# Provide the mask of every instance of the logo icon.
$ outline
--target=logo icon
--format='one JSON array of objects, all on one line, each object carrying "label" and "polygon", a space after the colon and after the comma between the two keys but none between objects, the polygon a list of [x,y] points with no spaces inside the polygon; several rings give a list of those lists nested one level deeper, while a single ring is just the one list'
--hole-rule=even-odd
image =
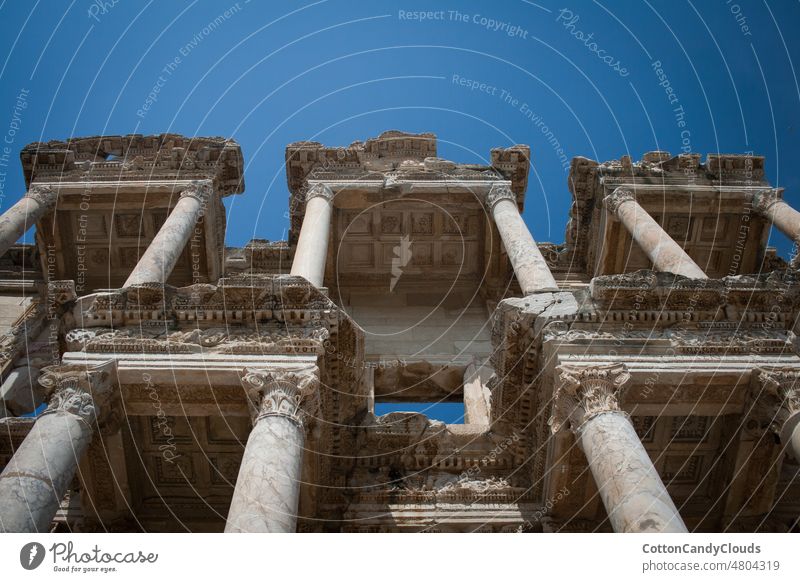
[{"label": "logo icon", "polygon": [[30,542],[23,546],[20,552],[20,562],[23,568],[27,570],[33,570],[40,566],[45,557],[45,549],[43,545],[37,542]]},{"label": "logo icon", "polygon": [[411,244],[409,235],[403,235],[400,241],[400,244],[393,247],[393,251],[394,257],[392,258],[391,271],[390,292],[393,291],[403,273],[403,269],[411,259]]}]

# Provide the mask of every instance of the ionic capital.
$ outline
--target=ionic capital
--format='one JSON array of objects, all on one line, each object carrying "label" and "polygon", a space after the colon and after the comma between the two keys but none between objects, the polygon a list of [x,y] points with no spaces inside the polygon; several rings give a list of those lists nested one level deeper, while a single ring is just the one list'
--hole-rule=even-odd
[{"label": "ionic capital", "polygon": [[552,432],[556,433],[567,425],[574,431],[579,431],[582,425],[596,415],[607,412],[620,412],[620,399],[624,392],[624,388],[630,378],[630,374],[624,364],[611,364],[609,365],[585,366],[563,365],[557,368],[559,384],[555,392],[552,415],[549,421]]},{"label": "ionic capital", "polygon": [[29,198],[34,200],[43,207],[48,209],[54,207],[57,200],[57,192],[50,187],[42,185],[32,185],[23,197]]},{"label": "ionic capital", "polygon": [[207,204],[213,193],[213,188],[211,180],[197,180],[191,182],[180,194],[180,198],[194,198],[203,205]]},{"label": "ionic capital", "polygon": [[490,212],[492,211],[495,205],[502,200],[509,200],[516,204],[517,200],[516,196],[507,184],[503,183],[494,183],[491,187],[485,199],[485,203]]},{"label": "ionic capital", "polygon": [[756,396],[755,408],[758,415],[768,422],[773,431],[783,438],[783,434],[787,420],[800,412],[800,370],[793,368],[759,368],[757,377],[759,390]]},{"label": "ionic capital", "polygon": [[306,200],[307,202],[316,197],[321,197],[329,202],[333,200],[334,194],[330,186],[322,182],[316,182],[310,186],[306,194]]},{"label": "ionic capital", "polygon": [[783,188],[770,188],[758,192],[752,195],[752,206],[755,211],[762,215],[766,215],[769,209],[775,204],[783,200]]},{"label": "ionic capital", "polygon": [[618,187],[611,194],[606,196],[603,200],[604,206],[611,212],[616,215],[618,210],[622,204],[632,201],[635,202],[635,194],[629,189],[622,187]]},{"label": "ionic capital", "polygon": [[283,416],[302,426],[307,417],[314,418],[318,415],[319,403],[318,382],[318,370],[315,366],[307,369],[280,371],[281,370],[246,369],[242,378],[248,391],[254,425],[264,418],[272,416]]},{"label": "ionic capital", "polygon": [[119,415],[119,406],[114,406],[119,394],[115,387],[116,361],[109,361],[96,366],[89,366],[74,364],[43,367],[39,382],[49,393],[48,406],[42,415],[64,412],[74,415],[86,423],[94,431],[96,424],[105,432],[113,432],[118,425]]}]

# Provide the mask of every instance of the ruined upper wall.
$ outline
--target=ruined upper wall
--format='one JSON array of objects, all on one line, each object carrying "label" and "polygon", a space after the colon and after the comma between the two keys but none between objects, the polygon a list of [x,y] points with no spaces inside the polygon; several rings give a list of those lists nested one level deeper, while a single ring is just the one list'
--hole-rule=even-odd
[{"label": "ruined upper wall", "polygon": [[308,180],[383,180],[389,182],[396,179],[413,180],[510,180],[520,206],[524,203],[530,160],[530,148],[526,145],[516,145],[506,148],[495,148],[490,151],[490,165],[472,164],[461,164],[437,158],[437,139],[435,134],[429,133],[414,134],[391,130],[364,142],[356,141],[345,147],[329,147],[317,142],[306,141],[289,144],[286,149],[286,173],[290,196],[289,206],[291,221],[289,244],[296,244],[305,208],[305,196]]},{"label": "ruined upper wall", "polygon": [[244,192],[243,161],[241,149],[235,140],[219,137],[189,137],[166,133],[147,136],[136,134],[121,136],[99,136],[74,138],[64,141],[37,142],[27,145],[20,153],[26,185],[37,182],[107,181],[124,180],[214,180],[216,192],[223,196]]}]

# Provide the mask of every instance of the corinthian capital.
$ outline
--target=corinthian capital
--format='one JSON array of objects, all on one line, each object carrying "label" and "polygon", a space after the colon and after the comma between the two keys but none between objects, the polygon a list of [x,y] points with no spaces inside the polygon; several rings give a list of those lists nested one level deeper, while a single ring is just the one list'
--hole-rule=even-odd
[{"label": "corinthian capital", "polygon": [[202,204],[206,204],[212,195],[213,193],[213,188],[211,180],[194,180],[180,193],[180,198],[189,197],[194,198]]},{"label": "corinthian capital", "polygon": [[313,197],[321,197],[330,202],[333,200],[334,194],[331,188],[326,183],[318,182],[311,184],[306,194],[306,201],[310,201]]},{"label": "corinthian capital", "polygon": [[517,198],[508,185],[504,183],[496,183],[491,186],[489,193],[486,196],[485,203],[488,209],[491,211],[497,203],[503,200],[509,200],[516,204]]},{"label": "corinthian capital", "polygon": [[56,365],[43,368],[38,382],[49,392],[48,406],[42,415],[64,412],[74,415],[94,429],[96,424],[105,432],[112,432],[118,426],[119,416],[119,406],[114,406],[119,393],[115,388],[116,361],[109,361],[96,366],[76,365]]},{"label": "corinthian capital", "polygon": [[783,439],[786,421],[800,411],[800,369],[792,368],[759,368],[757,377],[759,390],[756,396],[755,408],[757,414],[767,421],[773,430]]},{"label": "corinthian capital", "polygon": [[783,199],[783,188],[769,188],[755,193],[752,197],[752,203],[753,209],[760,214],[765,215],[770,207]]},{"label": "corinthian capital", "polygon": [[24,197],[30,198],[34,200],[42,206],[49,209],[55,205],[57,198],[57,192],[50,187],[42,185],[32,185],[26,193]]},{"label": "corinthian capital", "polygon": [[621,205],[626,202],[633,201],[635,202],[635,195],[631,190],[622,187],[618,187],[609,195],[604,198],[603,202],[605,207],[614,214],[616,214]]},{"label": "corinthian capital", "polygon": [[630,378],[630,374],[624,364],[612,364],[608,365],[585,366],[562,365],[557,368],[560,382],[554,396],[553,411],[549,422],[552,431],[556,433],[568,424],[573,431],[578,431],[583,424],[594,416],[605,412],[620,411],[620,402],[626,384]]},{"label": "corinthian capital", "polygon": [[243,378],[252,408],[254,420],[254,424],[267,416],[283,416],[301,425],[307,417],[314,418],[318,413],[319,404],[318,391],[318,369],[314,367],[298,370],[280,370],[246,369]]}]

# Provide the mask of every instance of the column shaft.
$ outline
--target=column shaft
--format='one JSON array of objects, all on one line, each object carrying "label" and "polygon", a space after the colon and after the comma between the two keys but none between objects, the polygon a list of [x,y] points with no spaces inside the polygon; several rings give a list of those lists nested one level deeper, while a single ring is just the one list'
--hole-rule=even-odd
[{"label": "column shaft", "polygon": [[507,186],[494,186],[487,196],[487,202],[524,296],[539,292],[553,292],[558,291],[558,287],[543,256],[519,212],[515,196]]},{"label": "column shaft", "polygon": [[652,261],[654,270],[661,272],[668,272],[696,279],[707,279],[705,273],[683,249],[638,203],[631,192],[618,188],[613,194],[605,198],[605,204],[617,217],[631,235],[633,239]]},{"label": "column shaft", "polygon": [[93,431],[87,422],[71,412],[58,411],[41,415],[0,476],[0,532],[46,532],[75,474],[76,469],[91,440]]},{"label": "column shaft", "polygon": [[790,447],[793,455],[796,460],[800,460],[800,422],[796,422],[790,436]]},{"label": "column shaft", "polygon": [[556,432],[566,425],[571,427],[587,459],[601,498],[615,532],[626,533],[687,532],[686,528],[678,512],[627,415],[620,410],[619,401],[630,376],[625,365],[621,364],[584,366],[563,365],[558,367],[560,383],[554,396],[553,414],[550,420],[551,429]]},{"label": "column shaft", "polygon": [[627,416],[620,412],[608,412],[597,415],[586,421],[580,429],[580,440],[601,498],[615,532],[687,532],[677,510]]},{"label": "column shaft", "polygon": [[152,241],[125,283],[123,287],[147,283],[162,283],[166,282],[191,236],[199,218],[203,213],[212,193],[211,185],[207,182],[197,182],[182,193],[180,199]]},{"label": "column shaft", "polygon": [[301,229],[290,274],[304,277],[316,287],[323,287],[325,266],[327,260],[331,218],[333,193],[327,185],[317,183],[308,192],[305,212]]},{"label": "column shaft", "polygon": [[254,427],[249,436],[239,472],[226,526],[225,533],[260,532],[277,532],[290,533],[295,531],[299,498],[304,438],[303,429],[299,424],[284,416],[269,416],[259,421]]},{"label": "column shaft", "polygon": [[225,528],[225,533],[279,532],[288,533],[296,530],[305,437],[303,422],[305,413],[300,406],[308,401],[319,402],[314,397],[318,370],[284,371],[246,370],[243,380],[249,391],[256,418],[244,452]]},{"label": "column shaft", "polygon": [[56,199],[56,193],[48,188],[34,186],[23,197],[0,216],[0,257],[29,229],[36,224],[52,207]]}]

